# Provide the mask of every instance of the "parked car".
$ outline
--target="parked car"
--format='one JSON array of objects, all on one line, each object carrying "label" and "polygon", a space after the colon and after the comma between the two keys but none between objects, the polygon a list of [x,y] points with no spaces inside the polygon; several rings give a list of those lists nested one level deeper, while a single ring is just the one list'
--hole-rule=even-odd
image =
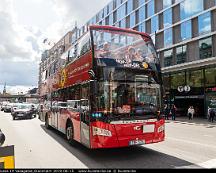
[{"label": "parked car", "polygon": [[18,106],[22,104],[23,103],[13,103],[12,107],[11,108],[11,115],[13,115],[15,110],[16,110]]},{"label": "parked car", "polygon": [[13,104],[11,103],[7,103],[4,108],[4,112],[11,112],[11,108]]},{"label": "parked car", "polygon": [[1,107],[1,111],[4,111],[4,109],[9,102],[3,101]]},{"label": "parked car", "polygon": [[34,114],[34,111],[31,104],[21,104],[19,105],[18,105],[16,109],[15,108],[14,112],[12,116],[14,121],[16,118],[20,118],[31,119],[33,114]]}]

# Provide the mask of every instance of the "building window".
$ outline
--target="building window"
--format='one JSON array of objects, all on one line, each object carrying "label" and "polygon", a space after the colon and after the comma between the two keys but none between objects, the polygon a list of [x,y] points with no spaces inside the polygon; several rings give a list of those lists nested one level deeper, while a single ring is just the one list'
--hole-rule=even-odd
[{"label": "building window", "polygon": [[130,28],[133,28],[135,26],[136,20],[136,16],[134,11],[130,16]]},{"label": "building window", "polygon": [[210,36],[209,38],[203,39],[199,41],[199,49],[200,59],[203,59],[212,57],[212,39]]},{"label": "building window", "polygon": [[164,51],[164,67],[167,67],[172,65],[173,63],[172,64],[173,60],[173,51],[171,48],[170,50]]},{"label": "building window", "polygon": [[117,10],[117,21],[118,21],[125,17],[126,12],[126,8],[125,4],[123,5],[119,8]]},{"label": "building window", "polygon": [[204,77],[203,70],[198,70],[194,71],[188,71],[186,77],[187,75],[187,85],[188,85],[192,87],[198,88],[203,86],[204,84]]},{"label": "building window", "polygon": [[139,14],[138,17],[139,15],[138,19],[139,17],[138,21],[141,22],[145,20],[145,6],[144,6],[140,8],[138,14]]},{"label": "building window", "polygon": [[191,21],[192,20],[188,20],[188,21],[182,23],[181,26],[181,40],[183,40],[190,39],[192,36]]},{"label": "building window", "polygon": [[204,4],[203,6],[203,0],[186,0],[180,3],[180,14],[181,20],[185,19],[194,15],[202,11],[203,11],[204,7],[203,9]]},{"label": "building window", "polygon": [[149,17],[153,15],[154,15],[155,11],[155,9],[154,0],[151,0],[147,5],[147,17]]},{"label": "building window", "polygon": [[176,63],[179,64],[186,62],[186,52],[187,46],[185,45],[181,46],[176,48]]},{"label": "building window", "polygon": [[163,17],[163,22],[164,28],[165,28],[172,25],[172,8],[169,9],[165,11],[164,10]]},{"label": "building window", "polygon": [[145,0],[139,0],[139,6],[140,6],[145,3]]},{"label": "building window", "polygon": [[124,28],[126,28],[126,23],[125,18],[121,20],[119,26],[119,27]]},{"label": "building window", "polygon": [[109,8],[109,12],[110,14],[113,10],[113,2],[112,0],[109,4],[109,7],[108,10]]},{"label": "building window", "polygon": [[145,32],[145,22],[141,23],[138,27],[138,31],[143,32]]},{"label": "building window", "polygon": [[133,11],[133,0],[128,0],[127,5],[127,14],[128,14]]},{"label": "building window", "polygon": [[158,31],[159,27],[159,22],[158,15],[157,15],[151,18],[151,33],[154,33]]},{"label": "building window", "polygon": [[121,5],[122,1],[121,3],[122,0],[117,0],[116,5],[117,7]]},{"label": "building window", "polygon": [[166,8],[172,5],[172,0],[163,0],[163,8]]},{"label": "building window", "polygon": [[171,89],[176,89],[180,86],[184,86],[185,84],[185,72],[181,72],[179,73],[171,74],[170,78],[171,76]]},{"label": "building window", "polygon": [[172,36],[172,28],[171,28],[164,30],[164,46],[168,46],[172,44],[173,37]]},{"label": "building window", "polygon": [[113,14],[110,14],[109,17],[109,25],[113,25]]},{"label": "building window", "polygon": [[203,34],[208,32],[211,31],[211,14],[212,13],[208,12],[206,13],[205,13],[199,16],[198,19],[198,26],[199,34]]},{"label": "building window", "polygon": [[205,83],[206,87],[215,87],[216,85],[216,68],[207,68],[209,69],[205,69],[205,79],[206,79]]}]

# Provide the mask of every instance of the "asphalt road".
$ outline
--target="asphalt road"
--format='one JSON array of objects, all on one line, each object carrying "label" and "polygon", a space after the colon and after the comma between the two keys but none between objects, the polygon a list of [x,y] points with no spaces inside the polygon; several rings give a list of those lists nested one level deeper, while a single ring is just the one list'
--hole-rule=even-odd
[{"label": "asphalt road", "polygon": [[134,169],[143,168],[216,168],[216,123],[212,124],[205,121],[207,120],[194,120],[190,122],[185,119],[178,120],[174,122],[169,120],[166,124],[166,140],[162,143],[126,148],[95,150],[90,150],[79,144],[74,146],[70,146],[61,134],[54,130],[47,130],[42,122],[36,118],[29,120],[17,120],[13,121],[10,113],[6,113],[0,112],[0,127],[7,137],[4,145],[15,145],[15,167],[18,168],[124,168],[122,169],[130,168]]}]

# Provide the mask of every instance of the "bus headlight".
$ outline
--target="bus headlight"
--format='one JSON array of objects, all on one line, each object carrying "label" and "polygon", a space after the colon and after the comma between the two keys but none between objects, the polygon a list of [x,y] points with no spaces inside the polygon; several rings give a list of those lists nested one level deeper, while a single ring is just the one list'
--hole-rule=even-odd
[{"label": "bus headlight", "polygon": [[104,129],[96,127],[93,126],[92,128],[93,132],[93,136],[97,135],[100,136],[104,136],[111,137],[112,135],[111,131]]},{"label": "bus headlight", "polygon": [[159,133],[165,130],[165,125],[163,125],[158,128],[158,133]]}]

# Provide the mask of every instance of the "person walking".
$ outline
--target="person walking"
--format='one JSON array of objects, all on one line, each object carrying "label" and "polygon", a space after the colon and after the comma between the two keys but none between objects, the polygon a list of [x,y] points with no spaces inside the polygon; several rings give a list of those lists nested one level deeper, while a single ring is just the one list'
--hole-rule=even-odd
[{"label": "person walking", "polygon": [[164,109],[165,119],[165,120],[169,120],[169,110],[168,105],[165,105]]},{"label": "person walking", "polygon": [[188,109],[188,114],[189,120],[192,120],[194,115],[195,111],[193,107],[194,106],[190,106]]},{"label": "person walking", "polygon": [[172,120],[175,120],[176,118],[176,106],[173,104],[171,108],[171,112]]},{"label": "person walking", "polygon": [[215,113],[214,109],[210,109],[209,114],[210,122],[214,123],[212,122],[214,122],[214,118],[216,113]]}]

